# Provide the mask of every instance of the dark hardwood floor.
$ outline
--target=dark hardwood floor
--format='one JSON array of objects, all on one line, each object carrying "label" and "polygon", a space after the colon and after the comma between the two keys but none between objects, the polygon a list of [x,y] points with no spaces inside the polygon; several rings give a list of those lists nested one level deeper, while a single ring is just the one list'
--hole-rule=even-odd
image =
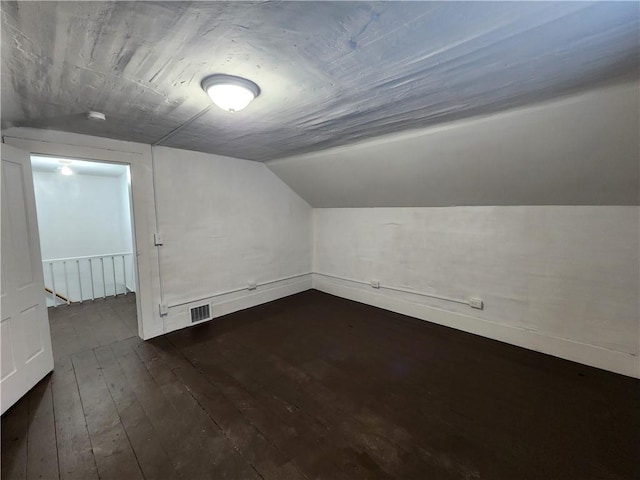
[{"label": "dark hardwood floor", "polygon": [[69,306],[62,306],[48,309],[54,357],[57,360],[79,352],[110,344],[116,341],[123,340],[137,335],[138,331],[135,294],[131,293],[125,296],[111,297]]},{"label": "dark hardwood floor", "polygon": [[57,309],[50,314],[56,370],[2,417],[2,478],[127,479],[366,479],[640,479],[640,381],[532,352],[317,292],[309,291],[142,343],[135,334],[135,298],[131,296]]}]

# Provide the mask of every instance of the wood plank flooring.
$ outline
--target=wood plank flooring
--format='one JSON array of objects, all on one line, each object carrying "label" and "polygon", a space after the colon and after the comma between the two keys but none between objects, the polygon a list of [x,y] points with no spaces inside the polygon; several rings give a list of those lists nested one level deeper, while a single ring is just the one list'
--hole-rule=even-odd
[{"label": "wood plank flooring", "polygon": [[136,313],[136,299],[135,294],[121,295],[121,296],[95,300],[69,306],[65,305],[48,309],[53,348],[54,360],[63,359],[75,353],[105,345],[137,335],[138,329]]},{"label": "wood plank flooring", "polygon": [[135,298],[131,296],[57,309],[50,313],[56,366],[54,371],[2,417],[2,479],[394,479],[640,479],[640,381],[634,380],[313,291],[309,291],[145,342],[136,337]]}]

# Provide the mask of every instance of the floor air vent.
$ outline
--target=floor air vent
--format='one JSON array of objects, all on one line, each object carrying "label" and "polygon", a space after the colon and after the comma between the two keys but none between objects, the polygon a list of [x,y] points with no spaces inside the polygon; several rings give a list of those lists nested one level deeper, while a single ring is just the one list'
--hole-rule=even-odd
[{"label": "floor air vent", "polygon": [[191,308],[190,312],[191,312],[191,323],[202,321],[210,318],[210,309],[209,304],[205,304],[207,305],[202,305],[197,307]]}]

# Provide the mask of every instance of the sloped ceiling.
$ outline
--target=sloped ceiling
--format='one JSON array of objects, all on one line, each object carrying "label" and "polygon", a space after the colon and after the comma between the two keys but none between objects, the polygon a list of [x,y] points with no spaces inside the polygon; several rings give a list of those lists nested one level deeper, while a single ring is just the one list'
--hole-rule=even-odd
[{"label": "sloped ceiling", "polygon": [[[388,133],[499,111],[582,90],[610,80],[638,77],[638,4],[634,2],[538,2],[256,2],[2,2],[2,127],[21,126],[61,130],[154,144],[160,140],[163,145],[262,161],[325,149]],[[213,107],[194,120],[211,103],[200,87],[201,78],[213,73],[226,73],[248,77],[259,84],[263,93],[244,111],[230,114]],[[89,109],[107,113],[107,122],[89,122],[83,115]]]},{"label": "sloped ceiling", "polygon": [[387,135],[353,144],[266,162],[268,167],[313,207],[429,207],[499,205],[640,205],[640,92],[636,81],[599,88],[554,100],[482,117],[462,120],[432,127]]}]

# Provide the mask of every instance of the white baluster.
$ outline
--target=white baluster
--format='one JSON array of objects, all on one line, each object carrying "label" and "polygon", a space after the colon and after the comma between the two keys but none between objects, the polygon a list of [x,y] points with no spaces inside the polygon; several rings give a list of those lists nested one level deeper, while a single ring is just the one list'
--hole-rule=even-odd
[{"label": "white baluster", "polygon": [[124,295],[127,295],[127,288],[126,279],[127,281],[126,275],[125,256],[126,255],[122,255],[122,260],[123,274],[124,282],[123,280],[124,286]]},{"label": "white baluster", "polygon": [[90,258],[89,257],[89,262],[91,281],[92,301],[96,300],[95,299],[95,294],[94,279],[92,263],[92,259]]},{"label": "white baluster", "polygon": [[79,288],[80,296],[80,303],[83,303],[82,280],[81,282],[80,260],[78,260],[80,259],[76,260],[77,265],[78,279]]},{"label": "white baluster", "polygon": [[101,268],[102,272],[103,286],[103,299],[106,298],[106,283],[104,267],[104,261],[103,257],[100,257]]},{"label": "white baluster", "polygon": [[53,294],[54,308],[57,308],[57,297],[55,283],[55,279],[53,266],[53,262],[49,262],[49,264],[52,280],[52,288]]},{"label": "white baluster", "polygon": [[67,299],[67,303],[69,306],[70,302],[70,299],[68,281],[68,277],[67,270],[66,261],[63,261],[64,278],[65,282],[65,290]]},{"label": "white baluster", "polygon": [[117,297],[117,291],[116,276],[115,261],[115,257],[113,256],[111,256],[113,273],[114,289],[114,297]]}]

